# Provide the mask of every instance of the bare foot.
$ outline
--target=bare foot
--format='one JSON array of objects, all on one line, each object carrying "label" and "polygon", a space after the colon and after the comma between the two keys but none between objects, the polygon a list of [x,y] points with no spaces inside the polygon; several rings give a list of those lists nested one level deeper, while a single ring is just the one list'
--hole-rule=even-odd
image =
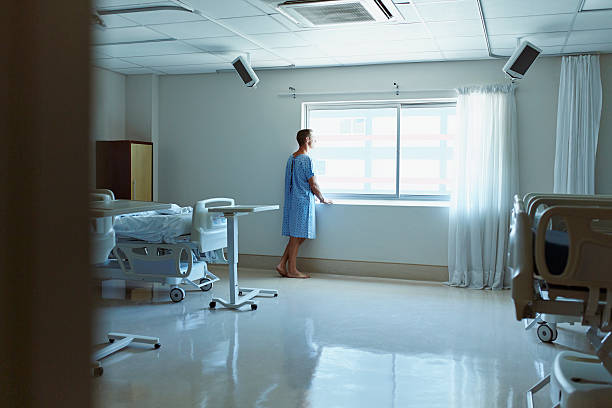
[{"label": "bare foot", "polygon": [[286,277],[293,278],[305,279],[310,278],[310,275],[303,273],[299,271],[296,270],[292,272],[287,272],[287,273]]},{"label": "bare foot", "polygon": [[288,277],[288,275],[285,269],[285,266],[280,264],[276,266],[276,270],[280,275],[284,277]]}]

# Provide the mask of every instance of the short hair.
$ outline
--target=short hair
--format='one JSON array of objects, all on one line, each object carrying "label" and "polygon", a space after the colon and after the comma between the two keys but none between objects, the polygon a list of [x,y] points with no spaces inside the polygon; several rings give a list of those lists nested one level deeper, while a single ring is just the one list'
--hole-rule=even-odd
[{"label": "short hair", "polygon": [[303,146],[306,142],[306,138],[311,136],[312,134],[312,129],[302,129],[297,132],[296,139],[299,145],[299,146]]}]

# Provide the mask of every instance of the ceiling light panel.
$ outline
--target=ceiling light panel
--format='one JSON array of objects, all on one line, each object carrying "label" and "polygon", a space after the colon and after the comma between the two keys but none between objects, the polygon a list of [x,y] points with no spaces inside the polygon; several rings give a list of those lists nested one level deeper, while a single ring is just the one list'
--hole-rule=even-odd
[{"label": "ceiling light panel", "polygon": [[146,43],[111,45],[96,46],[96,49],[103,53],[112,57],[124,57],[145,56],[156,55],[177,54],[195,52],[202,52],[198,48],[176,41],[170,41],[168,42]]},{"label": "ceiling light panel", "polygon": [[469,1],[461,1],[438,3],[428,3],[424,4],[416,3],[420,15],[426,22],[433,21],[455,21],[475,19],[479,19],[480,17],[477,5],[475,1],[471,0]]},{"label": "ceiling light panel", "polygon": [[244,34],[262,34],[286,32],[290,31],[289,29],[270,16],[257,16],[253,17],[246,17],[226,19],[222,22]]},{"label": "ceiling light panel", "polygon": [[104,30],[95,30],[93,38],[94,44],[102,44],[126,42],[148,41],[167,38],[167,36],[141,26],[134,26],[136,27],[111,28]]},{"label": "ceiling light panel", "polygon": [[[573,29],[576,30],[608,29],[612,28],[612,10],[605,10],[607,11],[584,12],[577,14]],[[609,2],[612,4],[612,1]]]},{"label": "ceiling light panel", "polygon": [[233,36],[234,33],[210,21],[201,21],[197,22],[180,23],[155,25],[154,29],[167,35],[179,39],[189,39],[213,37]]},{"label": "ceiling light panel", "polygon": [[[147,11],[122,14],[127,18],[141,25],[149,25],[169,23],[173,23],[195,21],[203,21],[205,19],[199,15],[188,11],[170,10],[159,10],[155,11]],[[102,17],[106,19],[106,16]]]},{"label": "ceiling light panel", "polygon": [[223,62],[221,59],[214,55],[209,53],[194,53],[192,54],[164,55],[137,57],[133,57],[125,58],[126,61],[142,66],[158,66],[189,65],[213,63],[218,63]]},{"label": "ceiling light panel", "polygon": [[218,19],[255,16],[261,15],[265,15],[266,13],[259,9],[244,1],[240,0],[182,0],[186,3],[197,9],[202,11],[214,18]]},{"label": "ceiling light panel", "polygon": [[483,12],[487,20],[495,18],[528,16],[541,15],[558,14],[567,13],[571,14],[575,13],[581,0],[489,0],[482,0]]},{"label": "ceiling light panel", "polygon": [[526,33],[537,33],[548,32],[569,31],[574,14],[559,14],[557,15],[546,15],[525,17],[503,18],[487,18],[487,26],[489,35],[521,34]]}]

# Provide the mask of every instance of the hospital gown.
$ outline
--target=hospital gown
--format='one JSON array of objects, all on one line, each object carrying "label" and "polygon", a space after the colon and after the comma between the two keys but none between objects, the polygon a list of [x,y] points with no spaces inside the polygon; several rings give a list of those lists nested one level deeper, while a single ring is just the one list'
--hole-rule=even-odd
[{"label": "hospital gown", "polygon": [[314,239],[316,235],[315,232],[315,198],[311,191],[308,180],[314,176],[312,159],[307,155],[303,154],[296,157],[291,156],[287,161],[285,179],[285,193],[282,235],[296,237]]}]

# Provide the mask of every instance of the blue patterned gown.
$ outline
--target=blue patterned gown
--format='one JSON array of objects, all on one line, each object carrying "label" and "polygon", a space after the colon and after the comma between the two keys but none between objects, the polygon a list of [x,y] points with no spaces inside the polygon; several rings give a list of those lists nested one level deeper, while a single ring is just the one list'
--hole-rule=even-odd
[{"label": "blue patterned gown", "polygon": [[314,176],[312,159],[305,153],[294,158],[292,154],[287,162],[285,180],[285,195],[283,219],[282,231],[282,235],[287,236],[314,239],[316,235],[315,232],[315,198],[310,188],[308,180]]}]

